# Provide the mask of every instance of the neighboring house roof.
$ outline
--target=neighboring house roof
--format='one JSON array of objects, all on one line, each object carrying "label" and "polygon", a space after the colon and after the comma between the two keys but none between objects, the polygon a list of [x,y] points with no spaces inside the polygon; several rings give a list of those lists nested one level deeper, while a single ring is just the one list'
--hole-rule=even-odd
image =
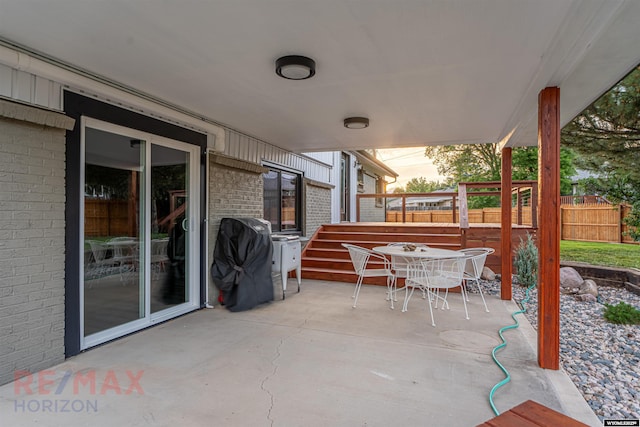
[{"label": "neighboring house roof", "polygon": [[575,175],[574,175],[570,178],[572,183],[576,183],[580,180],[588,178],[597,178],[600,176],[598,173],[590,171],[580,170],[582,169],[577,169]]},{"label": "neighboring house roof", "polygon": [[[422,204],[438,204],[446,202],[451,202],[453,196],[437,196],[433,196],[423,197],[414,197],[408,198],[406,202],[406,206],[410,206]],[[388,204],[389,207],[400,207],[402,203],[400,198],[390,198]],[[433,193],[444,192],[449,192],[452,190],[438,190]]]},{"label": "neighboring house roof", "polygon": [[359,150],[351,153],[355,155],[355,156],[358,161],[362,164],[364,168],[371,171],[379,176],[388,176],[396,178],[400,175],[385,164],[380,160],[376,158],[367,152],[363,150]]}]

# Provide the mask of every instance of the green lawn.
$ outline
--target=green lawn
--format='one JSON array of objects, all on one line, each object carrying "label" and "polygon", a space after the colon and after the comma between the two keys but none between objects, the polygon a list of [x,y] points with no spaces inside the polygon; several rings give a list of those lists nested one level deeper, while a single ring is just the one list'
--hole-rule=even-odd
[{"label": "green lawn", "polygon": [[631,267],[640,269],[640,245],[630,244],[602,243],[590,242],[570,241],[562,240],[560,243],[560,257],[562,261],[573,261],[589,263],[593,265],[623,267]]}]

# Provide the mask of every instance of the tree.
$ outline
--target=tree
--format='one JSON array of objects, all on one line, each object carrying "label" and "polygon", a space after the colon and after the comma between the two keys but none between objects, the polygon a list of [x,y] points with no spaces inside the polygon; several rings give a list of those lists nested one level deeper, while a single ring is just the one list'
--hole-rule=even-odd
[{"label": "tree", "polygon": [[633,182],[640,183],[640,120],[640,66],[636,68],[611,89],[584,110],[562,129],[562,144],[574,150],[579,156],[577,160],[577,166],[583,169],[611,174],[628,174],[628,179]]},{"label": "tree", "polygon": [[410,193],[427,193],[442,189],[447,188],[447,184],[439,181],[428,181],[423,176],[418,178],[412,178],[406,185],[405,192]]},{"label": "tree", "polygon": [[[512,150],[512,180],[538,180],[538,147],[519,147]],[[575,154],[569,148],[561,147],[560,154],[560,195],[568,195],[572,194],[572,178],[576,172],[574,165]]]},{"label": "tree", "polygon": [[640,195],[637,190],[640,186],[640,102],[640,67],[636,67],[614,87],[594,102],[562,129],[562,144],[578,153],[576,165],[585,170],[598,172],[599,178],[585,180],[582,185],[591,191],[605,196],[615,202],[627,202],[634,208],[624,221],[632,228],[630,234],[636,241],[640,240]]},{"label": "tree", "polygon": [[501,157],[498,144],[492,143],[490,144],[473,144],[441,146],[430,146],[425,148],[425,156],[431,158],[433,162],[437,167],[438,172],[443,176],[450,178],[455,182],[467,182],[490,181],[500,180],[501,166]]},{"label": "tree", "polygon": [[[439,172],[443,175],[447,174],[457,182],[499,181],[501,177],[501,153],[497,144],[470,144],[468,145],[429,147],[425,148],[425,155],[431,157]],[[538,147],[519,147],[512,150],[512,179],[517,180],[538,180]],[[561,149],[560,162],[561,194],[571,194],[572,190],[571,177],[576,173],[573,165],[574,155],[570,149]],[[469,199],[469,208],[474,209],[486,207],[498,207],[500,202],[499,197],[474,197]]]}]

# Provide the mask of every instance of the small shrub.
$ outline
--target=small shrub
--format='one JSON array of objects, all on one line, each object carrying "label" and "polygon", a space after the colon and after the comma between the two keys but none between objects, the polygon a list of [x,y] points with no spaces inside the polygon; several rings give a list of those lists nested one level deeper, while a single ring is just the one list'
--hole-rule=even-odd
[{"label": "small shrub", "polygon": [[520,243],[516,248],[515,260],[514,264],[517,272],[518,283],[523,286],[528,287],[537,284],[538,276],[538,250],[531,235],[527,233],[527,240],[523,241],[521,237]]},{"label": "small shrub", "polygon": [[616,305],[605,304],[604,318],[611,323],[620,324],[640,324],[640,310],[631,305],[624,302],[621,302]]}]

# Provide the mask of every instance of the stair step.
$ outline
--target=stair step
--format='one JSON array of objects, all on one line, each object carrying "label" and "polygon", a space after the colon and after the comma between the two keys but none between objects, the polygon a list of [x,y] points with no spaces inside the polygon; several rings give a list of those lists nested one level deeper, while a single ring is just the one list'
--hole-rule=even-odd
[{"label": "stair step", "polygon": [[[385,246],[392,241],[387,240],[381,241],[348,240],[344,239],[340,240],[324,240],[314,240],[307,245],[307,248],[314,249],[341,249],[346,250],[342,247],[342,243],[348,243],[364,247],[371,249],[377,246]],[[438,243],[425,243],[432,247],[437,248],[457,250],[461,248],[459,240],[455,243],[446,242]]]},{"label": "stair step", "polygon": [[317,238],[323,240],[332,240],[353,241],[351,240],[386,242],[384,243],[410,241],[429,244],[434,243],[448,242],[453,238],[459,239],[460,235],[448,234],[413,233],[395,233],[373,232],[365,231],[359,232],[321,231],[317,233]]},{"label": "stair step", "polygon": [[[385,246],[392,242],[409,242],[424,243],[435,248],[457,250],[461,248],[461,239],[460,230],[456,227],[441,224],[419,225],[392,223],[367,224],[357,223],[348,223],[344,224],[332,224],[324,225],[308,243],[302,254],[302,277],[310,279],[338,281],[356,284],[357,278],[348,251],[341,244],[348,243],[371,249],[377,246]],[[365,278],[364,284],[386,285],[386,277],[378,278]],[[383,268],[383,263],[373,259],[369,268]],[[401,278],[399,285],[403,283]]]},{"label": "stair step", "polygon": [[[355,284],[357,280],[357,275],[353,272],[348,272],[325,268],[303,268],[302,273],[302,277],[306,279],[310,279],[342,282]],[[371,278],[364,278],[363,284],[371,285],[386,286],[386,279],[383,277],[373,277]]]},{"label": "stair step", "polygon": [[372,224],[362,225],[362,223],[358,223],[356,224],[328,224],[323,226],[323,231],[327,231],[345,233],[352,231],[360,232],[364,230],[380,233],[404,233],[449,234],[459,234],[459,228],[444,224],[439,225],[435,224],[434,225],[406,224]]},{"label": "stair step", "polygon": [[315,257],[308,257],[306,256],[302,258],[302,268],[319,268],[330,269],[340,271],[354,272],[353,264],[350,259],[321,258]]},{"label": "stair step", "polygon": [[313,258],[321,258],[344,259],[350,259],[348,251],[342,247],[338,248],[318,248],[314,247],[310,248],[308,247],[305,251],[305,256]]}]

